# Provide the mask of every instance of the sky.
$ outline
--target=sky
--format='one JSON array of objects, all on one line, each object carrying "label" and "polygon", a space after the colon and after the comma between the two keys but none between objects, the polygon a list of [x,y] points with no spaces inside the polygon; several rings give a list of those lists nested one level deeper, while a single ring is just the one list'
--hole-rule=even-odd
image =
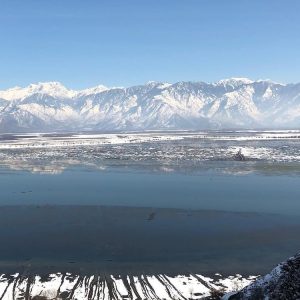
[{"label": "sky", "polygon": [[0,0],[0,90],[15,86],[25,86],[31,83],[49,81],[58,81],[70,88],[79,89],[102,84],[109,86],[130,86],[151,81],[173,82],[182,81],[202,81],[211,82],[230,77],[247,77],[253,79],[270,79],[280,82],[300,82],[300,0],[143,0]]}]

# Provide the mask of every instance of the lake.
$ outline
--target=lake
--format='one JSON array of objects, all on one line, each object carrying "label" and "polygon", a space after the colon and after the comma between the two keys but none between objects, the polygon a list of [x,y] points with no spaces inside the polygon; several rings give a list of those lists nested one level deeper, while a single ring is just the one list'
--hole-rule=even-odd
[{"label": "lake", "polygon": [[[247,275],[265,273],[277,263],[300,250],[300,203],[299,164],[300,134],[296,131],[276,132],[235,132],[112,134],[66,134],[45,135],[41,134],[2,136],[0,146],[1,167],[0,172],[0,265],[2,272],[16,272],[21,271],[42,273],[64,271],[86,274],[101,273],[114,274],[163,273],[234,274],[239,273]],[[247,158],[245,162],[235,161],[232,157],[240,147]]]}]

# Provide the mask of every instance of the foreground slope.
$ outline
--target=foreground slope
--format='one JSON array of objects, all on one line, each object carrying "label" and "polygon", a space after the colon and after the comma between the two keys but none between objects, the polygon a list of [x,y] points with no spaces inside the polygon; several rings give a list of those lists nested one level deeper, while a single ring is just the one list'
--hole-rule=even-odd
[{"label": "foreground slope", "polygon": [[298,254],[290,258],[286,261],[281,263],[268,274],[254,282],[237,293],[231,293],[223,297],[224,300],[238,300],[242,299],[246,300],[265,299],[286,299],[293,300],[300,299],[300,252]]}]

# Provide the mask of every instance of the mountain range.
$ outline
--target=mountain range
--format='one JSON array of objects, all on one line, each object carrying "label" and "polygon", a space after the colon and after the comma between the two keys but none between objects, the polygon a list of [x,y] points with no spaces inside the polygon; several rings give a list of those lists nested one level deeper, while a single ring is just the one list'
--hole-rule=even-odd
[{"label": "mountain range", "polygon": [[68,89],[58,82],[51,82],[32,84],[25,88],[17,87],[6,90],[0,91],[0,132],[4,133],[11,132],[71,131],[92,130],[102,131],[165,130],[231,129],[290,128],[298,128],[300,124],[300,83],[294,84],[284,84],[266,80],[255,81],[245,78],[230,78],[213,83],[199,82],[179,82],[175,83],[149,82],[143,85],[125,88],[119,87],[109,88],[102,85],[87,89],[78,91]]}]

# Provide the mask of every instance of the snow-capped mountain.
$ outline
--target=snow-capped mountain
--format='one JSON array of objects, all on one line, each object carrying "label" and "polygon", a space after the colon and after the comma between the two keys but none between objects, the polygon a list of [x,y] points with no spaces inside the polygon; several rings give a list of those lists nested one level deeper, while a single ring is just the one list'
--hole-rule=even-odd
[{"label": "snow-capped mountain", "polygon": [[249,128],[283,128],[300,127],[300,84],[282,84],[266,80],[253,81],[246,78],[230,78],[213,83],[197,82],[178,82],[173,84],[157,82],[149,82],[143,85],[126,88],[108,88],[100,85],[96,87],[80,91],[76,91],[68,89],[58,82],[32,84],[24,88],[17,87],[0,92],[0,132],[27,131],[78,130],[133,130],[202,129]]},{"label": "snow-capped mountain", "polygon": [[19,87],[15,87],[7,90],[5,91],[0,91],[0,98],[4,99],[5,100],[18,100],[26,98],[31,96],[35,94],[45,94],[53,97],[62,98],[70,98],[76,95],[76,91],[69,90],[60,83],[58,82],[46,82],[44,83],[31,84],[27,87],[23,88]]}]

